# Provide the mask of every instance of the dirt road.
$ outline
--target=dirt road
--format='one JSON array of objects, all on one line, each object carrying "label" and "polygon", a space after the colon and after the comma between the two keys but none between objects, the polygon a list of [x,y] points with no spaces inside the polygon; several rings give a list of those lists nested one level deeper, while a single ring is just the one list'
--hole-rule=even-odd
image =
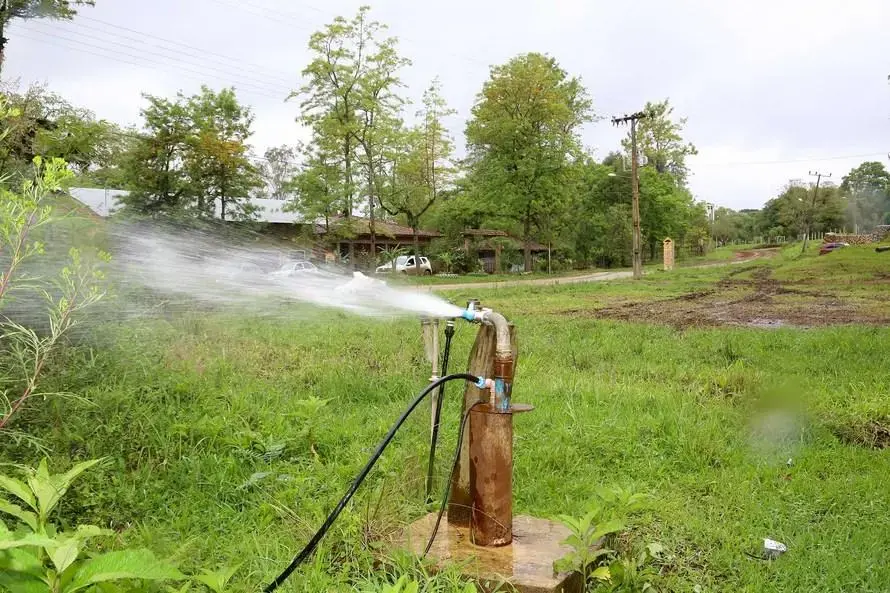
[{"label": "dirt road", "polygon": [[[467,289],[473,290],[482,289],[494,289],[521,286],[551,286],[623,279],[632,277],[632,271],[628,270],[600,272],[573,276],[492,282],[459,283],[417,286],[416,290],[429,292],[436,291],[458,290]],[[735,264],[773,255],[777,251],[770,249],[737,252],[735,259],[692,266],[697,268]]]}]

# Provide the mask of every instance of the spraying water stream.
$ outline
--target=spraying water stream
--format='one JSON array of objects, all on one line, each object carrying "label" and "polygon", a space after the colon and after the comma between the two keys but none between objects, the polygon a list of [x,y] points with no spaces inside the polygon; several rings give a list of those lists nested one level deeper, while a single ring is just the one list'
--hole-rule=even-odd
[{"label": "spraying water stream", "polygon": [[334,268],[319,268],[282,270],[282,266],[294,261],[294,250],[223,238],[215,234],[195,230],[144,224],[122,224],[113,228],[116,275],[128,282],[143,286],[160,293],[179,296],[217,305],[246,306],[256,311],[271,299],[280,302],[302,302],[322,307],[333,308],[365,316],[389,317],[401,315],[421,315],[444,318],[461,316],[462,309],[431,294],[396,288],[380,280]]}]

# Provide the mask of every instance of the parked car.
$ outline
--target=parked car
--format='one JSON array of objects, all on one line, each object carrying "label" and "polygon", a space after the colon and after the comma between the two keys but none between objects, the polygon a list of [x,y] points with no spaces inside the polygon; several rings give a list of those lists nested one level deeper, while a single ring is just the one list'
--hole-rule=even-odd
[{"label": "parked car", "polygon": [[310,262],[306,261],[296,261],[284,264],[277,270],[269,274],[274,278],[282,278],[306,275],[315,275],[319,274],[318,268]]},{"label": "parked car", "polygon": [[[400,256],[395,259],[395,271],[398,273],[414,275],[432,275],[432,267],[427,257],[419,256],[420,266],[415,266],[415,256]],[[393,271],[393,260],[376,268],[375,273],[389,273]]]},{"label": "parked car", "polygon": [[842,248],[849,246],[849,243],[837,242],[832,242],[830,243],[825,243],[820,247],[819,255],[823,255]]}]

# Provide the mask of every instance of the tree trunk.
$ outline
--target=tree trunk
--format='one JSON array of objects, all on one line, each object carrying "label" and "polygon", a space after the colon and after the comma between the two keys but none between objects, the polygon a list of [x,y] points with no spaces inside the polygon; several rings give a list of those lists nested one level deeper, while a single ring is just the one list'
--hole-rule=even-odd
[{"label": "tree trunk", "polygon": [[369,222],[370,244],[370,254],[372,262],[376,262],[376,239],[375,220],[374,199],[373,192],[369,192],[371,193],[369,201]]},{"label": "tree trunk", "polygon": [[[353,196],[352,191],[351,146],[348,136],[344,141],[343,147],[344,151],[344,176],[346,184],[346,197],[344,205],[344,217],[348,226],[351,227],[350,223],[352,215],[352,208],[353,204],[352,200]],[[355,257],[355,245],[354,240],[351,236],[348,243],[348,250],[349,266],[354,270],[356,266]],[[353,230],[349,228],[350,234]]]},{"label": "tree trunk", "polygon": [[530,236],[531,230],[531,224],[530,217],[526,215],[523,241],[524,239],[524,272],[532,272],[531,247],[531,240]]},{"label": "tree trunk", "polygon": [[422,274],[420,267],[419,240],[416,220],[412,225],[413,239],[414,249],[414,253],[415,269],[418,276]]}]

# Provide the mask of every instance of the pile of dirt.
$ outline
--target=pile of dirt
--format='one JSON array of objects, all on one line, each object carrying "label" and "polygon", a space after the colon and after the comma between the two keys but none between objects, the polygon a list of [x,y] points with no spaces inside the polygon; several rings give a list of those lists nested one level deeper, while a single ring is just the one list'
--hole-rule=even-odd
[{"label": "pile of dirt", "polygon": [[665,324],[680,328],[732,325],[764,328],[793,327],[808,327],[849,324],[890,325],[890,316],[877,314],[850,300],[845,300],[830,292],[795,287],[772,278],[770,268],[757,268],[748,280],[738,277],[751,269],[734,270],[718,282],[715,289],[690,293],[677,297],[655,301],[627,303],[590,312],[594,317],[630,321]]}]

